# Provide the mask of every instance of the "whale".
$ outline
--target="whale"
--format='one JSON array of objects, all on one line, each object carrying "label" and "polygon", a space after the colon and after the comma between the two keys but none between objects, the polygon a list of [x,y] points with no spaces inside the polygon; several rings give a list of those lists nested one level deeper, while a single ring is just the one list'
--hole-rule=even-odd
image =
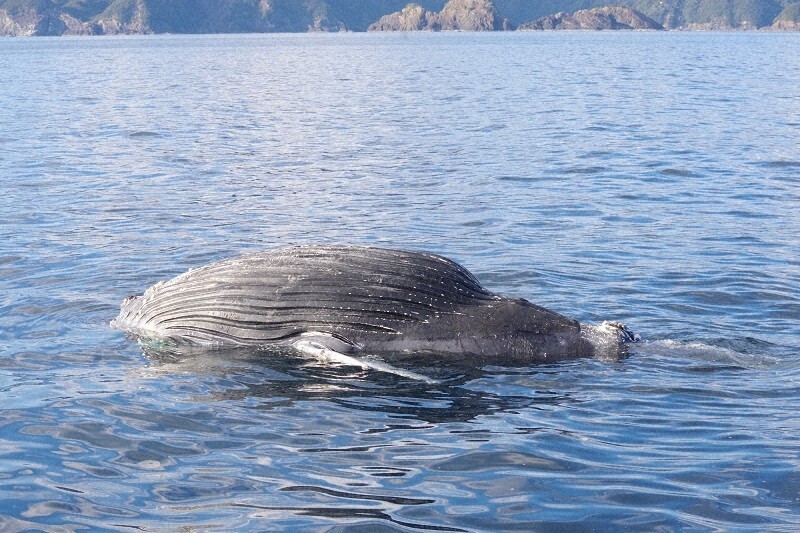
[{"label": "whale", "polygon": [[156,282],[141,294],[126,298],[111,326],[143,342],[167,342],[210,350],[238,347],[268,348],[289,346],[316,359],[403,374],[416,379],[426,379],[409,371],[403,372],[388,363],[392,356],[407,354],[435,354],[440,358],[472,358],[491,365],[548,363],[583,357],[618,358],[627,343],[638,340],[623,323],[607,321],[597,325],[585,324],[522,298],[500,295],[485,288],[469,270],[454,261],[434,253],[356,245],[293,245],[237,256],[192,269],[169,280]]}]

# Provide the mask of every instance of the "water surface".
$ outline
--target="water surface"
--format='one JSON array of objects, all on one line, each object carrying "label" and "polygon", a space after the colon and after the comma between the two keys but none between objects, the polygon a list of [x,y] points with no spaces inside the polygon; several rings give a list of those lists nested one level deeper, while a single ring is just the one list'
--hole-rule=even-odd
[{"label": "water surface", "polygon": [[[800,35],[744,33],[500,33],[496,34],[180,36],[0,39],[0,527],[10,530],[159,530],[482,531],[598,529],[795,530],[800,522],[800,327],[800,214]],[[148,352],[108,327],[122,299],[156,282],[216,259],[287,243],[350,242],[436,251],[462,262],[491,290],[517,295],[585,321],[622,320],[646,339],[623,362],[584,360],[522,369],[416,360],[414,370],[441,378],[436,386],[389,374],[298,359],[290,354],[200,354],[190,359]]]}]

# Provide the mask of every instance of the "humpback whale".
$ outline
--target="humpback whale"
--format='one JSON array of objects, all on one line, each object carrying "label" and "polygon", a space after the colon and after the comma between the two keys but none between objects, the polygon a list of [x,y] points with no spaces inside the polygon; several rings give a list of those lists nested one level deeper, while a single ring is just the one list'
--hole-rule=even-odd
[{"label": "humpback whale", "polygon": [[475,357],[489,364],[527,364],[593,356],[616,357],[625,343],[636,339],[623,324],[609,321],[592,327],[523,299],[503,296],[486,289],[465,267],[434,253],[348,245],[299,245],[266,250],[208,264],[151,286],[141,295],[126,298],[111,325],[141,340],[165,340],[207,348],[289,346],[320,359],[388,371],[397,370],[377,358],[403,353],[432,353],[445,357]]}]

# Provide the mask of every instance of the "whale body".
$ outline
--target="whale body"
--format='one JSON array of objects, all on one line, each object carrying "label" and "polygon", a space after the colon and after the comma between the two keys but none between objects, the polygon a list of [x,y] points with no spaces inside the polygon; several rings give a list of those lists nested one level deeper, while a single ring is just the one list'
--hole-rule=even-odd
[{"label": "whale body", "polygon": [[142,295],[126,298],[111,325],[140,339],[161,339],[208,348],[290,346],[319,357],[335,356],[349,357],[360,354],[434,353],[443,356],[472,356],[493,363],[537,363],[591,356],[616,356],[624,343],[635,339],[623,324],[608,322],[592,327],[520,298],[502,296],[484,288],[468,270],[453,261],[433,253],[360,246],[330,245],[303,245],[272,249],[212,263],[151,286]]}]

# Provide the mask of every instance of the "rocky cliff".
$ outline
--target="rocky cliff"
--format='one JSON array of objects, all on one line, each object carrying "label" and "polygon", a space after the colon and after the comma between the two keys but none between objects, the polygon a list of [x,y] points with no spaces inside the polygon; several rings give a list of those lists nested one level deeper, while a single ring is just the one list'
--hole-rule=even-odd
[{"label": "rocky cliff", "polygon": [[578,11],[572,14],[562,13],[547,16],[519,26],[518,30],[664,30],[663,26],[642,14],[629,8],[616,6],[582,10]]},{"label": "rocky cliff", "polygon": [[508,29],[509,24],[500,17],[494,4],[489,0],[449,0],[442,10],[438,15],[438,19],[441,30],[450,31],[456,30],[465,31],[487,31]]},{"label": "rocky cliff", "polygon": [[400,11],[383,16],[379,20],[368,27],[368,31],[430,31],[435,30],[438,23],[438,13],[429,11],[417,4],[410,3]]},{"label": "rocky cliff", "polygon": [[369,26],[368,31],[489,31],[509,29],[509,22],[500,17],[492,1],[488,0],[449,0],[440,12],[432,12],[417,4],[409,4],[400,11],[385,16]]}]

